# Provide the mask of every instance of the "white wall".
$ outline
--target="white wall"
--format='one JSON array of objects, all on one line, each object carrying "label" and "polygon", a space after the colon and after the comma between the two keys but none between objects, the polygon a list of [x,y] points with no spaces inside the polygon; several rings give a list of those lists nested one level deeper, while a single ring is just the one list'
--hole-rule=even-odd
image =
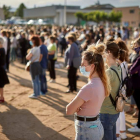
[{"label": "white wall", "polygon": [[66,16],[66,23],[69,24],[75,24],[77,22],[77,18],[75,17],[74,13],[67,13]]},{"label": "white wall", "polygon": [[0,19],[3,20],[4,20],[4,13],[2,8],[0,8]]}]

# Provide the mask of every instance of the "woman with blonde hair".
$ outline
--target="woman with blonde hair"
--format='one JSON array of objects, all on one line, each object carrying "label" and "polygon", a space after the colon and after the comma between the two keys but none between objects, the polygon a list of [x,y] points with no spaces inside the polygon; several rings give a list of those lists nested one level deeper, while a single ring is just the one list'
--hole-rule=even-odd
[{"label": "woman with blonde hair", "polygon": [[80,139],[87,140],[85,139],[94,140],[102,140],[104,133],[104,131],[102,125],[100,121],[99,116],[100,109],[105,98],[106,97],[108,96],[110,91],[110,87],[108,82],[107,77],[105,72],[104,63],[102,56],[97,50],[93,50],[95,51],[86,51],[83,53],[81,67],[80,66],[80,71],[83,75],[88,77],[89,78],[89,82],[84,86],[81,89],[75,98],[67,105],[66,110],[67,115],[71,115],[75,113],[75,122],[76,136],[75,140],[82,140]]}]

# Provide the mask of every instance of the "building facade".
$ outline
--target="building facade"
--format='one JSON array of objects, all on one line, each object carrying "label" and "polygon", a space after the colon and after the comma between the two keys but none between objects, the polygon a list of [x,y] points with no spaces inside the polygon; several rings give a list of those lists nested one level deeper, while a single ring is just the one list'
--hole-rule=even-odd
[{"label": "building facade", "polygon": [[0,8],[0,20],[4,20],[5,19],[3,10],[4,9]]},{"label": "building facade", "polygon": [[139,27],[140,25],[140,10],[139,6],[136,6],[132,7],[122,7],[114,8],[114,10],[118,12],[122,12],[122,16],[121,23],[123,26],[135,27]]},{"label": "building facade", "polygon": [[[56,24],[61,26],[64,25],[64,16],[65,18],[64,14],[65,14],[64,6],[60,5],[53,5],[51,6],[41,7],[29,9],[24,9],[24,19],[45,19],[51,21],[50,24]],[[80,6],[66,6],[66,24],[75,24],[77,22],[77,18],[74,15],[74,13],[78,11],[79,9],[80,11]]]},{"label": "building facade", "polygon": [[[24,18],[27,19],[46,19],[52,22],[49,23],[51,24],[55,24],[60,26],[64,25],[65,21],[65,12],[64,8],[65,9],[63,5],[50,5],[52,6],[41,7],[29,9],[24,9]],[[80,6],[66,6],[66,24],[75,24],[77,23],[77,19],[74,14],[77,12],[83,12],[85,13],[97,10],[102,11],[104,11],[108,13],[111,12],[114,7],[115,6],[113,6],[109,4],[98,4],[94,5],[81,9]]]}]

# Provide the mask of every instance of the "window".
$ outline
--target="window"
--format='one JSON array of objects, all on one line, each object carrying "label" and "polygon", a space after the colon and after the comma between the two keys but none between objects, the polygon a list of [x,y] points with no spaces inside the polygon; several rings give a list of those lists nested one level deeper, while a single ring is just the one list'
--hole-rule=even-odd
[{"label": "window", "polygon": [[135,11],[136,10],[132,9],[129,11],[131,14],[135,12]]},{"label": "window", "polygon": [[130,23],[134,25],[137,23],[133,21]]}]

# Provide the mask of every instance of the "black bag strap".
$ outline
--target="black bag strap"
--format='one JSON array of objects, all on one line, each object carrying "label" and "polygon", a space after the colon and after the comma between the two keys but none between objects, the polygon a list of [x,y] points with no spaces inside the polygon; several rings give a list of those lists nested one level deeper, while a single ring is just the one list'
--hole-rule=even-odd
[{"label": "black bag strap", "polygon": [[116,104],[111,94],[111,92],[109,96],[109,97],[111,101],[113,106],[116,108]]},{"label": "black bag strap", "polygon": [[[120,82],[122,83],[122,81],[119,76],[117,71],[115,69],[111,68],[109,68],[115,72]],[[122,72],[121,70],[121,74],[122,76]]]},{"label": "black bag strap", "polygon": [[[109,96],[110,99],[111,100],[112,104],[116,108],[116,102],[114,100],[111,94],[111,92]],[[122,80],[120,78],[117,71],[114,69],[113,68],[109,68],[115,72],[121,84],[122,83]],[[118,91],[117,95],[119,95],[119,90]],[[121,76],[122,76],[122,70],[121,70]],[[119,88],[119,89],[121,89]]]}]

